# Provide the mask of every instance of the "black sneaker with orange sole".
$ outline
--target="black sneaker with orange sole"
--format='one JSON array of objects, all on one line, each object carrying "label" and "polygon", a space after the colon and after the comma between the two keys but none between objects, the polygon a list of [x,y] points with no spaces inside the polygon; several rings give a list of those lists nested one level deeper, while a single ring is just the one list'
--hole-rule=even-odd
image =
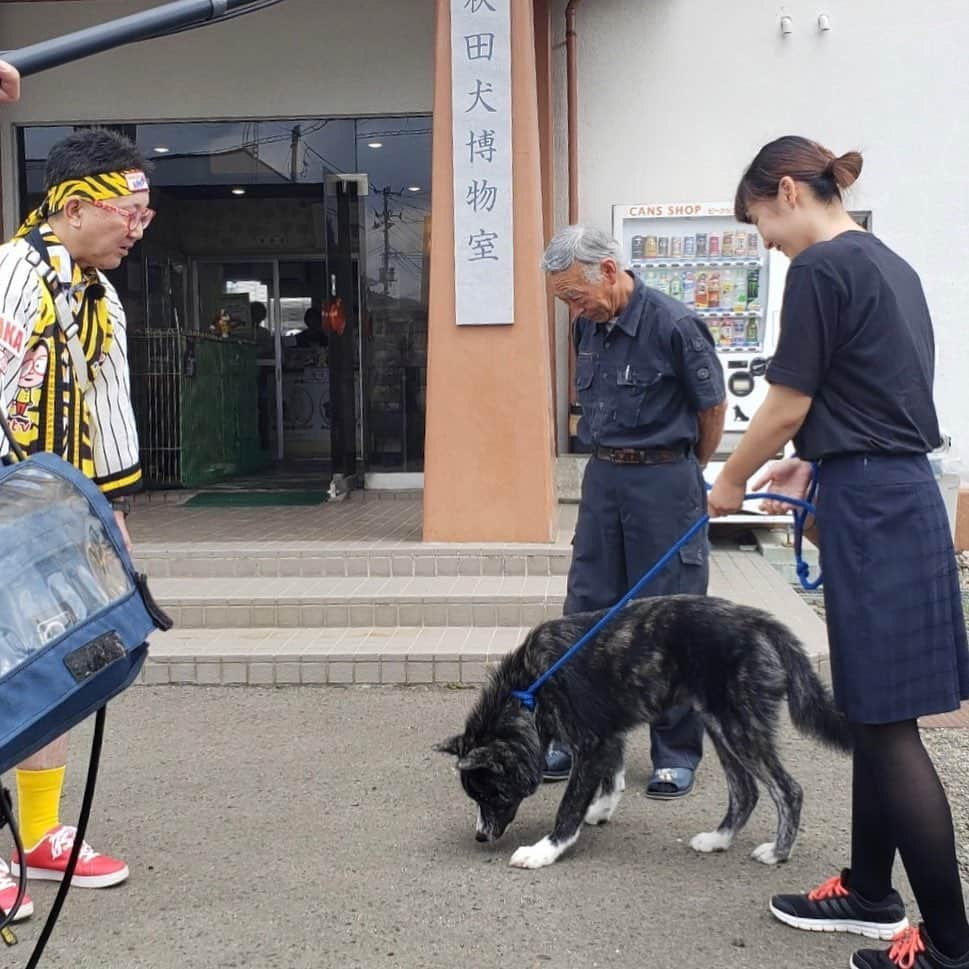
[{"label": "black sneaker with orange sole", "polygon": [[793,927],[811,931],[852,933],[875,939],[890,940],[898,933],[909,927],[903,901],[896,891],[892,890],[884,899],[873,903],[850,889],[850,871],[846,869],[807,894],[786,894],[773,896],[770,902],[770,910],[777,919]]},{"label": "black sneaker with orange sole", "polygon": [[909,927],[896,935],[889,950],[876,950],[866,949],[855,952],[850,961],[850,969],[969,969],[969,952],[959,960],[950,959],[938,952],[925,932],[924,924],[917,927]]}]

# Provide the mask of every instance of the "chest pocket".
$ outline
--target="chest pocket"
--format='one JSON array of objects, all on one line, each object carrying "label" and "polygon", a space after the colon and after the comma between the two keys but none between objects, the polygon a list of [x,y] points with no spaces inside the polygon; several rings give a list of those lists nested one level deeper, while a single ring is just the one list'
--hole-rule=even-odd
[{"label": "chest pocket", "polygon": [[596,361],[593,355],[579,352],[576,362],[575,384],[578,398],[584,407],[591,404],[594,396],[594,387],[596,371]]},{"label": "chest pocket", "polygon": [[659,371],[630,367],[623,367],[616,372],[614,382],[610,382],[614,395],[614,407],[615,419],[618,425],[629,428],[636,427],[643,423],[644,409],[649,396],[663,376]]}]

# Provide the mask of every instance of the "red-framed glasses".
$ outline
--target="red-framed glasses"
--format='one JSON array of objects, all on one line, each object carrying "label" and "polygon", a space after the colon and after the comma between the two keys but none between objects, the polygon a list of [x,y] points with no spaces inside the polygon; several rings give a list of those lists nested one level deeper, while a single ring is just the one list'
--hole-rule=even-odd
[{"label": "red-framed glasses", "polygon": [[125,209],[100,200],[96,200],[79,197],[81,201],[87,202],[98,208],[112,212],[126,220],[128,231],[132,232],[139,228],[143,230],[149,226],[156,214],[155,210],[148,208],[137,210]]}]

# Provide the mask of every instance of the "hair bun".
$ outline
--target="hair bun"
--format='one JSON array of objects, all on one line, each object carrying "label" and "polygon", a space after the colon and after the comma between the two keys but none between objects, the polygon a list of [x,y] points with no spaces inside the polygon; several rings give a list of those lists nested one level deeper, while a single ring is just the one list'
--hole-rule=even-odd
[{"label": "hair bun", "polygon": [[863,157],[858,151],[849,151],[840,156],[833,158],[827,167],[825,174],[830,174],[839,189],[845,189],[849,187],[859,178],[863,165]]}]

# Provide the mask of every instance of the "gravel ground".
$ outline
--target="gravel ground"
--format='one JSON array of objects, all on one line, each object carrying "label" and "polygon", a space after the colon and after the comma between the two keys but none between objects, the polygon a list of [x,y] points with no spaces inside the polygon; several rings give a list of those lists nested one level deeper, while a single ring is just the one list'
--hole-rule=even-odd
[{"label": "gravel ground", "polygon": [[[699,856],[687,846],[691,836],[719,820],[726,798],[723,774],[709,751],[692,795],[680,802],[660,803],[642,796],[649,770],[647,731],[635,731],[629,742],[627,790],[615,819],[603,827],[585,830],[575,847],[552,867],[527,873],[507,866],[512,850],[546,834],[563,789],[548,784],[526,801],[509,833],[495,845],[479,845],[473,838],[474,814],[449,761],[430,747],[462,726],[476,693],[435,687],[319,688],[137,687],[111,703],[89,841],[126,859],[132,870],[127,884],[102,891],[72,890],[42,965],[44,969],[637,969],[836,969],[862,941],[854,937],[795,931],[776,922],[766,908],[769,895],[812,887],[847,863],[850,763],[782,725],[781,755],[805,791],[803,824],[793,859],[770,868],[751,861],[750,851],[773,832],[775,818],[766,795],[729,853]],[[952,798],[960,844],[969,841],[969,820],[961,806],[969,800],[969,763],[961,750],[966,731],[926,730]],[[0,950],[0,967],[23,966],[55,893],[52,883],[31,885],[37,913],[18,927],[19,947]],[[76,730],[64,817],[75,818],[91,722]],[[918,913],[900,865],[894,878],[914,920]]]},{"label": "gravel ground", "polygon": [[[922,732],[924,741],[931,754],[947,791],[953,815],[961,874],[964,884],[969,885],[969,765],[966,754],[969,749],[969,732],[965,729],[927,729]],[[965,894],[969,899],[969,890]]]}]

